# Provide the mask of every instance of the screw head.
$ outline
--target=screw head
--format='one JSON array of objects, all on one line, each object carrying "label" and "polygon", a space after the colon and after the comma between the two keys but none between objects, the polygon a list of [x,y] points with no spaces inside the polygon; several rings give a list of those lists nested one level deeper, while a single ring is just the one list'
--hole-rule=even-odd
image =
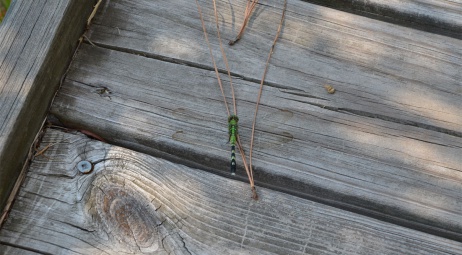
[{"label": "screw head", "polygon": [[87,161],[81,161],[77,164],[77,168],[81,173],[86,174],[92,171],[93,169],[93,164],[91,162]]}]

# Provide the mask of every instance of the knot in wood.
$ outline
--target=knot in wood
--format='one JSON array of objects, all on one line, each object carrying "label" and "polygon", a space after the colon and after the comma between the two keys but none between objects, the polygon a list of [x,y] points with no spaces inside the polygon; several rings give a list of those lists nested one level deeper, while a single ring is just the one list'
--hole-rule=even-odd
[{"label": "knot in wood", "polygon": [[[111,182],[115,179],[119,179],[114,183],[109,183],[95,180],[90,199],[89,200],[92,210],[93,218],[97,220],[102,229],[107,235],[117,239],[119,243],[131,252],[153,252],[159,249],[160,240],[158,228],[162,224],[154,207],[141,193],[129,185],[125,185],[119,178],[112,176]],[[106,179],[101,177],[98,179]]]}]

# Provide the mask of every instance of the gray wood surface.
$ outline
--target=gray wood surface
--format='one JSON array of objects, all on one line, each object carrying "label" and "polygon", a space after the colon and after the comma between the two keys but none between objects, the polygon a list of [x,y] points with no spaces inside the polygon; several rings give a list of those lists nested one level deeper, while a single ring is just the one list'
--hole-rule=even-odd
[{"label": "gray wood surface", "polygon": [[37,255],[42,254],[44,253],[40,253],[29,250],[27,248],[25,249],[20,248],[8,245],[6,245],[0,244],[0,252],[1,250],[4,254],[8,254],[27,255]]},{"label": "gray wood surface", "polygon": [[378,19],[413,28],[462,39],[462,1],[458,0],[439,1],[431,0],[303,0],[309,2],[319,4],[326,6],[376,19]]},{"label": "gray wood surface", "polygon": [[[371,118],[316,106],[308,102],[313,99],[301,93],[289,93],[277,86],[265,86],[258,118],[254,154],[255,177],[260,184],[393,222],[460,240],[462,231],[462,217],[460,213],[462,202],[462,160],[460,156],[462,138],[444,133],[376,118]],[[65,126],[92,131],[112,143],[187,164],[226,174],[229,170],[229,147],[227,133],[226,115],[214,73],[211,71],[89,45],[82,45],[63,86],[55,99],[51,111]],[[258,84],[234,77],[240,118],[240,133],[245,149],[249,148],[249,136]],[[244,176],[241,161],[238,157],[239,175]],[[324,98],[336,97],[341,91],[332,95],[325,93]],[[108,93],[100,94],[101,88],[107,88]]]},{"label": "gray wood surface", "polygon": [[25,162],[28,151],[45,118],[46,112],[55,93],[62,75],[66,69],[77,44],[78,37],[82,34],[86,19],[92,8],[92,1],[48,0],[14,0],[11,5],[7,15],[0,26],[0,207],[1,217],[6,201]]},{"label": "gray wood surface", "polygon": [[[334,110],[416,126],[462,137],[462,54],[462,41],[390,24],[295,0],[288,0],[287,13],[282,33],[271,62],[267,79],[268,85],[282,89],[307,103]],[[167,2],[115,0],[106,3],[90,30],[91,41],[102,46],[165,60],[178,62],[202,68],[212,68],[211,58],[203,36],[195,1],[177,0]],[[258,7],[242,40],[235,46],[226,48],[231,71],[245,80],[259,81],[263,73],[263,67],[279,22],[282,3],[275,1],[265,1]],[[218,1],[221,30],[225,43],[234,38],[241,25],[245,0],[231,2]],[[224,68],[214,29],[214,23],[206,22],[219,68]],[[213,20],[213,13],[209,1],[201,1],[205,20]],[[324,87],[326,83],[337,89],[335,96],[326,95]]]},{"label": "gray wood surface", "polygon": [[[354,210],[433,232],[430,226],[436,226],[440,234],[460,238],[461,222],[456,213],[460,208],[460,198],[449,186],[459,190],[462,163],[459,159],[462,133],[462,44],[460,40],[390,24],[298,1],[289,1],[287,14],[281,38],[274,54],[267,79],[267,85],[282,93],[274,98],[264,93],[273,102],[272,107],[281,111],[275,120],[268,116],[274,112],[260,114],[260,139],[273,140],[272,153],[262,152],[259,180],[277,187]],[[200,68],[211,69],[210,57],[206,48],[194,2],[181,0],[165,2],[115,0],[106,3],[91,30],[90,41],[100,46]],[[226,48],[232,72],[241,80],[258,81],[261,76],[265,59],[277,26],[282,4],[276,1],[264,1],[258,8],[242,40],[236,46]],[[387,4],[421,17],[425,13],[440,21],[429,21],[442,24],[450,23],[456,26],[460,23],[460,6],[454,2],[393,2]],[[245,1],[220,1],[218,6],[224,42],[234,38],[240,26]],[[295,109],[305,108],[309,104],[335,112],[324,122],[316,122],[302,114],[298,119],[305,120],[294,126],[291,121],[285,126],[275,122],[283,122],[292,115],[286,111],[288,104]],[[218,65],[224,69],[215,37],[211,5],[201,1]],[[167,151],[196,162],[202,161],[202,154],[192,150],[175,153],[176,146],[167,147]],[[139,140],[123,142],[127,146],[152,152],[148,141]],[[198,108],[186,103],[184,121],[188,121]],[[322,86],[327,83],[338,89],[336,94],[328,96]],[[299,126],[314,130],[323,130],[317,139],[305,137],[313,135]],[[245,100],[244,108],[251,108],[255,98],[241,96],[239,100]],[[184,125],[173,138],[185,139]],[[387,127],[385,132],[377,134],[375,125]],[[143,127],[143,131],[134,132],[130,135],[137,138],[148,129]],[[203,136],[193,136],[193,144],[204,140]],[[276,125],[278,136],[264,136],[273,133]],[[310,176],[300,177],[300,172],[309,172]],[[297,107],[293,106],[292,101],[304,103]],[[370,1],[371,6],[378,6],[379,1]],[[283,145],[292,139],[293,147]],[[337,125],[352,125],[345,130]],[[251,112],[246,112],[246,119],[252,118]],[[220,96],[214,93],[212,98],[219,100]],[[452,183],[439,182],[440,177]],[[291,103],[281,103],[283,97]],[[315,116],[323,119],[324,112]],[[351,115],[363,117],[350,119]],[[420,134],[418,138],[408,133]],[[440,25],[449,29],[454,26]],[[217,105],[213,109],[224,109]],[[339,118],[347,121],[338,123]],[[399,220],[405,219],[414,223]]]},{"label": "gray wood surface", "polygon": [[[354,255],[391,254],[462,254],[462,247],[460,243],[380,221],[282,193],[263,188],[259,188],[260,200],[256,202],[241,194],[248,192],[247,184],[115,146],[88,139],[83,134],[72,134],[54,130],[48,130],[42,141],[41,148],[54,144],[41,156],[34,159],[27,177],[8,220],[0,232],[0,253],[23,254],[23,250],[29,250],[41,254],[259,254],[350,254]],[[85,175],[78,172],[76,165],[80,160],[87,160],[95,163],[93,172]]]}]

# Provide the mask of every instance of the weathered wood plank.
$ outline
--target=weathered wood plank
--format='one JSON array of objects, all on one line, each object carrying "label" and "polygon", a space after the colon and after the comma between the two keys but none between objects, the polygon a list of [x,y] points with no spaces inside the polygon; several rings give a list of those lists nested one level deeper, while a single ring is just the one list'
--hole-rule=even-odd
[{"label": "weathered wood plank", "polygon": [[309,2],[314,3],[365,16],[409,27],[443,35],[450,36],[455,38],[462,39],[462,3],[460,0],[452,1],[416,0],[411,1],[393,0],[302,0]]},{"label": "weathered wood plank", "polygon": [[1,250],[4,254],[15,255],[37,255],[42,254],[44,253],[39,253],[25,249],[17,248],[16,246],[4,245],[0,244],[0,252]]},{"label": "weathered wood plank", "polygon": [[[462,58],[462,41],[394,25],[295,0],[289,0],[287,14],[282,33],[271,62],[267,79],[270,85],[288,89],[288,92],[306,96],[305,101],[318,106],[324,106],[343,111],[440,131],[462,137]],[[91,30],[91,41],[102,46],[201,67],[212,68],[210,56],[203,36],[195,2],[183,0],[166,1],[139,1],[116,0],[106,3]],[[264,1],[258,8],[242,40],[235,46],[226,48],[231,71],[247,80],[260,80],[266,58],[280,19],[282,2]],[[222,36],[225,42],[234,38],[241,23],[245,0],[231,2],[218,0]],[[224,68],[214,29],[214,23],[206,22],[219,67]],[[209,0],[201,3],[206,20],[213,20],[213,11]],[[326,82],[338,90],[335,96],[327,96],[323,86]]]},{"label": "weathered wood plank", "polygon": [[[397,223],[456,239],[462,240],[462,217],[459,212],[462,204],[462,160],[460,156],[462,138],[430,130],[362,116],[315,106],[309,103],[311,99],[299,94],[290,93],[275,86],[267,86],[264,91],[257,124],[254,155],[255,177],[260,182],[278,189]],[[83,45],[73,63],[65,83],[55,99],[51,112],[60,119],[65,126],[93,131],[112,143],[196,166],[208,167],[213,171],[229,171],[229,149],[227,133],[226,113],[216,81],[215,74],[211,71],[87,45]],[[234,77],[240,120],[240,133],[244,146],[248,149],[250,129],[253,116],[255,95],[259,85]],[[99,94],[100,88],[107,88],[110,94]],[[243,176],[245,172],[241,168],[238,174]],[[239,158],[238,165],[242,166]]]},{"label": "weathered wood plank", "polygon": [[0,26],[0,186],[0,210],[3,214],[4,206],[17,177],[25,162],[28,151],[45,118],[45,114],[61,78],[69,63],[76,46],[77,40],[83,31],[85,21],[92,8],[92,1],[50,0],[39,0],[35,1],[23,0],[14,0],[11,5],[7,15]]},{"label": "weathered wood plank", "polygon": [[[56,142],[42,157],[35,158],[9,218],[0,233],[1,250],[10,244],[46,254],[211,254],[350,254],[358,255],[387,254],[460,254],[462,249],[461,243],[423,233],[376,220],[264,188],[259,189],[261,200],[255,201],[242,195],[249,188],[246,184],[114,146],[91,140],[82,135],[69,134],[49,129],[42,142],[42,147]],[[92,173],[85,175],[78,172],[76,165],[81,159],[96,162]]]}]

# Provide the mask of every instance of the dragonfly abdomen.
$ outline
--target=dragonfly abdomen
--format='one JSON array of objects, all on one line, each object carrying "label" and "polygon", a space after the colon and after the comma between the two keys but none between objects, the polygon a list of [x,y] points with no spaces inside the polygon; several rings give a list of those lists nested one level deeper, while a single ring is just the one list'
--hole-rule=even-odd
[{"label": "dragonfly abdomen", "polygon": [[234,175],[235,175],[236,169],[235,151],[235,145],[232,145],[231,148],[231,165],[230,170],[231,168],[231,174]]}]

